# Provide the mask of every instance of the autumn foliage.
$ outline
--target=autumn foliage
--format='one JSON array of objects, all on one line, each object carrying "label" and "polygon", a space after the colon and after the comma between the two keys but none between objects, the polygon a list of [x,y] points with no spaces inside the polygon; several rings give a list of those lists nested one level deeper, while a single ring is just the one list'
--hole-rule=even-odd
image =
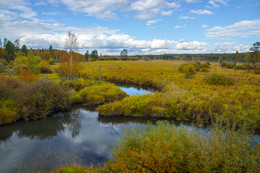
[{"label": "autumn foliage", "polygon": [[[72,57],[73,57],[72,62],[71,64],[70,53],[63,52],[61,56],[61,74],[64,76],[76,75],[80,75],[82,71],[82,65],[81,63],[84,57],[80,54],[78,53],[72,52]],[[70,71],[71,69],[71,73],[70,75]]]}]

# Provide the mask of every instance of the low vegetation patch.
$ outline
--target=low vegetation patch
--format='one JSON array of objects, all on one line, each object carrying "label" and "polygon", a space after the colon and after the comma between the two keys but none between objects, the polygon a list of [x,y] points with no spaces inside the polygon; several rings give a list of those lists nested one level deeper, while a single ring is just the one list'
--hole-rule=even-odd
[{"label": "low vegetation patch", "polygon": [[211,85],[234,85],[235,82],[234,79],[224,74],[220,73],[212,73],[208,75],[205,78],[206,83],[210,84]]},{"label": "low vegetation patch", "polygon": [[178,128],[174,125],[167,122],[158,122],[156,126],[151,124],[141,131],[129,130],[124,133],[124,139],[115,146],[113,153],[114,158],[105,166],[113,172],[196,172],[260,172],[260,162],[258,158],[260,157],[260,147],[244,130],[238,131],[232,130],[218,126],[212,127],[210,133],[206,134],[202,131],[190,130],[183,126]]},{"label": "low vegetation patch", "polygon": [[120,100],[126,96],[128,95],[124,92],[118,87],[113,84],[107,83],[102,83],[100,84],[96,84],[82,89],[73,97],[73,101],[76,103],[83,103],[86,105],[98,105],[103,104],[108,102]]}]

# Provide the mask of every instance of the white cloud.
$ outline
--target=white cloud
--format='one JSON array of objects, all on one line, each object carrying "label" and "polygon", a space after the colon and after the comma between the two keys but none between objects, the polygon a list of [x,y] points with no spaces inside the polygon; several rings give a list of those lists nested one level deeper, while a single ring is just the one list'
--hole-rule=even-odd
[{"label": "white cloud", "polygon": [[201,28],[208,28],[210,26],[206,25],[202,25]]},{"label": "white cloud", "polygon": [[200,0],[184,0],[188,3],[193,3],[200,2]]},{"label": "white cloud", "polygon": [[49,2],[54,4],[61,3],[65,5],[71,10],[75,12],[85,13],[90,16],[93,16],[99,18],[115,18],[116,16],[117,15],[113,12],[117,10],[123,9],[125,8],[128,2],[127,0],[112,0],[114,1],[106,0],[81,0],[56,0],[58,1],[49,0]]},{"label": "white cloud", "polygon": [[49,3],[56,4],[61,3],[65,5],[72,11],[82,13],[99,18],[117,18],[116,11],[136,11],[137,13],[136,17],[140,19],[149,19],[154,17],[158,14],[161,13],[161,15],[169,15],[173,12],[171,10],[167,11],[163,11],[164,9],[168,9],[179,8],[180,6],[178,3],[174,2],[169,2],[166,0],[136,0],[132,1],[128,0],[87,0],[52,0],[48,0]]},{"label": "white cloud", "polygon": [[59,13],[55,12],[42,12],[42,15],[57,15]]},{"label": "white cloud", "polygon": [[224,52],[229,53],[233,53],[237,51],[241,52],[245,52],[248,51],[251,46],[249,45],[243,44],[239,44],[235,42],[217,42],[213,45],[215,45],[215,49],[214,47],[213,52],[222,53]]},{"label": "white cloud", "polygon": [[185,25],[177,25],[173,28],[176,29],[183,28],[187,26]]},{"label": "white cloud", "polygon": [[173,11],[171,10],[169,11],[162,11],[161,14],[163,16],[170,16],[171,15]]},{"label": "white cloud", "polygon": [[208,45],[208,44],[204,42],[194,41],[190,42],[192,41],[181,40],[175,47],[175,49],[180,50],[206,50],[206,48]]},{"label": "white cloud", "polygon": [[220,5],[227,5],[227,1],[229,0],[209,0],[209,4],[213,7],[217,7],[216,8],[220,7]]},{"label": "white cloud", "polygon": [[142,19],[148,19],[153,17],[157,15],[162,9],[167,8],[179,8],[180,6],[180,5],[174,2],[171,2],[171,3],[164,0],[137,0],[131,4],[131,10],[139,12],[138,13],[136,16],[137,18]]},{"label": "white cloud", "polygon": [[22,0],[1,0],[0,3],[0,8],[4,10],[15,10],[19,11],[19,16],[25,18],[31,18],[36,16],[38,14],[29,7],[27,6],[31,5],[26,1],[26,2]]},{"label": "white cloud", "polygon": [[260,35],[260,20],[255,20],[251,21],[242,21],[235,23],[232,25],[222,27],[218,26],[211,28],[207,30],[206,37],[211,38],[219,39],[231,37],[249,37],[255,35]]},{"label": "white cloud", "polygon": [[214,13],[208,10],[204,10],[198,9],[200,10],[190,10],[190,12],[195,14],[202,15],[204,14],[209,15],[213,14]]},{"label": "white cloud", "polygon": [[155,24],[159,22],[160,21],[162,20],[160,19],[156,19],[154,20],[148,20],[146,24],[148,26],[152,26],[150,25]]},{"label": "white cloud", "polygon": [[179,19],[184,20],[188,19],[192,20],[196,18],[189,16],[181,16],[183,15],[179,16]]}]

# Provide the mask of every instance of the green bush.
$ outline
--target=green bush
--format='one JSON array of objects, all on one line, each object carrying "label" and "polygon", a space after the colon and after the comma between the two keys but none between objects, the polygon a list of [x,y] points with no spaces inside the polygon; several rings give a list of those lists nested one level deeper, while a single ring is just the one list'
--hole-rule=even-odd
[{"label": "green bush", "polygon": [[205,76],[204,80],[207,81],[205,82],[211,85],[234,85],[235,82],[234,79],[224,74],[220,73],[212,73],[206,76]]},{"label": "green bush", "polygon": [[76,102],[83,103],[89,105],[99,105],[108,102],[119,100],[127,96],[121,89],[113,84],[107,83],[100,83],[102,84],[91,85],[93,86],[86,87],[81,90],[75,95],[74,100]]},{"label": "green bush", "polygon": [[209,63],[205,63],[201,65],[201,68],[210,68],[210,67]]},{"label": "green bush", "polygon": [[201,68],[201,62],[199,61],[195,61],[194,63],[198,64]]},{"label": "green bush", "polygon": [[49,67],[45,66],[41,66],[40,68],[40,72],[46,74],[53,73],[52,69]]},{"label": "green bush", "polygon": [[237,64],[235,68],[239,70],[247,70],[248,66],[248,64],[238,64],[238,66]]},{"label": "green bush", "polygon": [[188,68],[189,69],[193,71],[194,68],[196,70],[194,71],[199,71],[200,70],[200,66],[196,63],[183,63],[185,64],[181,64],[179,67],[179,72],[184,73],[185,73],[184,70],[185,66],[186,68],[186,72]]},{"label": "green bush", "polygon": [[196,63],[192,63],[192,64],[196,71],[200,71],[200,66]]},{"label": "green bush", "polygon": [[91,86],[98,83],[98,81],[90,80],[81,78],[77,78],[75,79],[71,79],[69,80],[67,79],[61,82],[62,87],[64,88],[75,89],[77,92],[86,87]]},{"label": "green bush", "polygon": [[48,62],[49,62],[50,65],[54,65],[56,62],[56,60],[52,58],[50,58]]},{"label": "green bush", "polygon": [[33,120],[45,118],[48,115],[54,112],[67,110],[70,104],[69,95],[60,85],[53,82],[49,80],[39,80],[35,82],[22,88],[18,89],[14,91],[15,93],[12,99],[15,103],[17,107],[18,111],[18,113],[23,119],[28,120],[32,119]]},{"label": "green bush", "polygon": [[192,78],[192,77],[196,72],[196,68],[195,70],[194,65],[190,64],[189,64],[183,67],[183,73],[184,73],[186,78]]},{"label": "green bush", "polygon": [[0,125],[3,124],[8,124],[13,122],[17,120],[18,118],[18,116],[16,110],[15,105],[13,101],[9,99],[5,100],[0,100]]},{"label": "green bush", "polygon": [[254,70],[254,74],[260,74],[260,70]]},{"label": "green bush", "polygon": [[176,126],[165,121],[161,121],[154,125],[148,124],[147,127],[139,131],[133,129],[125,132],[123,140],[118,142],[113,151],[114,158],[108,163],[104,167],[112,172],[259,172],[260,170],[260,148],[259,143],[256,143],[251,136],[248,136],[249,133],[243,130],[236,131],[216,125],[212,128],[210,132],[206,133],[199,130],[192,130],[183,126],[176,128]]},{"label": "green bush", "polygon": [[202,68],[201,72],[208,72],[210,71],[206,68]]},{"label": "green bush", "polygon": [[231,69],[235,67],[237,65],[234,63],[223,62],[221,65],[223,67],[230,68]]}]

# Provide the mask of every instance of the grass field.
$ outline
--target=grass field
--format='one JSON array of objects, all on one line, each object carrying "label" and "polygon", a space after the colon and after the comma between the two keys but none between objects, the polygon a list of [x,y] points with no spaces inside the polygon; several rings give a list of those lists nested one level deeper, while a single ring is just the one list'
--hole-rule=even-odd
[{"label": "grass field", "polygon": [[[100,74],[100,65],[101,67],[102,79],[111,82],[137,85],[154,88],[158,90],[155,94],[149,95],[128,97],[123,100],[117,102],[106,104],[98,108],[101,115],[110,116],[116,115],[137,116],[150,116],[171,117],[179,119],[198,120],[207,122],[218,119],[224,121],[228,120],[239,123],[248,123],[259,128],[260,120],[260,75],[252,73],[248,73],[244,70],[238,70],[222,68],[216,63],[211,63],[210,67],[207,72],[198,72],[191,78],[185,78],[185,74],[179,72],[178,69],[180,65],[188,62],[178,61],[118,61],[114,62],[110,61],[96,61],[98,62],[84,63],[84,69],[81,75],[90,79],[98,79]],[[208,84],[205,80],[205,76],[217,72],[229,77],[234,81],[234,85],[216,85]]]}]

